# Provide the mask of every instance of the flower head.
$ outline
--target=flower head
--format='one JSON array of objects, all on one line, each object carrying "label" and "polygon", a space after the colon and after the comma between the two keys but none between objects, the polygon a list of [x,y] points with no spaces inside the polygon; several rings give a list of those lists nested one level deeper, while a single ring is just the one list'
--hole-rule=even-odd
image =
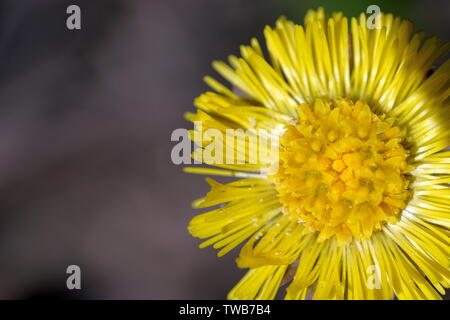
[{"label": "flower head", "polygon": [[[194,203],[194,207],[213,209],[192,219],[188,228],[194,236],[207,239],[200,247],[212,245],[223,255],[243,243],[236,265],[251,269],[229,294],[230,299],[273,299],[282,283],[289,282],[285,299],[303,299],[310,296],[316,299],[391,299],[395,296],[401,299],[438,299],[449,286],[450,151],[444,151],[450,144],[449,90],[450,62],[446,62],[430,74],[433,64],[448,51],[449,45],[434,38],[423,40],[424,33],[412,34],[412,23],[389,14],[381,14],[381,28],[367,28],[365,15],[349,20],[339,12],[327,17],[323,9],[307,12],[304,28],[281,17],[274,28],[266,27],[264,32],[267,49],[267,56],[256,39],[251,39],[251,45],[241,47],[241,58],[229,56],[229,64],[214,61],[213,66],[236,90],[231,89],[207,76],[205,80],[215,92],[208,92],[196,99],[197,113],[187,115],[188,119],[225,133],[226,129],[241,129],[253,132],[258,129],[272,129],[271,134],[279,139],[276,169],[271,171],[261,162],[213,163],[217,168],[185,168],[190,172],[241,178],[225,185],[208,178],[212,191]],[[268,147],[250,143],[249,148],[240,152],[247,155]]]}]

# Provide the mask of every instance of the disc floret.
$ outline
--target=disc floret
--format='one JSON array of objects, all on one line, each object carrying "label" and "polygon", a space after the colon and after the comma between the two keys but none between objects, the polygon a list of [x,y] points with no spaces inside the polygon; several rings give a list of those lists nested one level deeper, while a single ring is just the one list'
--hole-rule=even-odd
[{"label": "disc floret", "polygon": [[385,223],[396,224],[399,220],[409,198],[407,167],[408,152],[405,146],[405,131],[394,125],[394,119],[373,113],[365,102],[340,99],[332,101],[316,99],[313,105],[303,104],[298,107],[298,120],[287,126],[280,144],[279,169],[272,177],[275,183],[284,212],[307,226],[310,231],[320,231],[319,239],[326,239],[335,235],[340,243],[347,243],[353,238],[369,238],[374,231],[379,230]]}]

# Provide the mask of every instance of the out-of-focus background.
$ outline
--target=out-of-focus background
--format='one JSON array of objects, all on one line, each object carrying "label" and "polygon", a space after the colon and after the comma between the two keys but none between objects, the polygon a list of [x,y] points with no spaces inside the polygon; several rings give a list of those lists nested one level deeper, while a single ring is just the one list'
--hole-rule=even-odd
[{"label": "out-of-focus background", "polygon": [[[0,0],[0,299],[22,298],[145,299],[222,299],[243,274],[234,264],[235,252],[218,259],[213,249],[197,249],[199,241],[191,237],[186,228],[188,221],[197,213],[189,204],[208,190],[204,177],[185,174],[171,162],[170,152],[175,143],[170,141],[171,132],[176,128],[191,127],[183,118],[183,112],[194,110],[192,100],[206,89],[201,79],[206,74],[215,75],[210,66],[212,60],[226,58],[254,35],[261,39],[263,27],[283,14],[301,24],[307,9],[323,6],[329,11],[342,10],[348,15],[357,15],[372,4],[378,4],[384,12],[392,12],[414,21],[416,28],[449,40],[448,18],[450,14],[449,1],[396,1],[204,0]],[[69,291],[66,287],[66,267],[71,264],[80,265],[82,273],[82,291]],[[82,30],[70,32],[66,27],[66,7],[72,4],[78,4],[82,11]]]}]

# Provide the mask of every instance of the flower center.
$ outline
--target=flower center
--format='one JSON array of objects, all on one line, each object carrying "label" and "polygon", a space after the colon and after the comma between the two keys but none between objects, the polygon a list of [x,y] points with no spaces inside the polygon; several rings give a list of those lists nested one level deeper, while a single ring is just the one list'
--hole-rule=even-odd
[{"label": "flower center", "polygon": [[409,198],[408,186],[409,180],[406,174],[408,152],[402,145],[405,139],[405,131],[393,125],[394,119],[373,113],[365,102],[340,99],[332,101],[316,99],[312,108],[309,104],[301,104],[297,110],[299,120],[288,126],[280,142],[279,167],[277,173],[271,176],[275,183],[284,212],[307,226],[310,231],[320,231],[319,239],[327,239],[335,234],[340,244],[349,242],[353,237],[357,239],[369,238],[374,231],[379,229],[386,223],[394,224],[398,222]]}]

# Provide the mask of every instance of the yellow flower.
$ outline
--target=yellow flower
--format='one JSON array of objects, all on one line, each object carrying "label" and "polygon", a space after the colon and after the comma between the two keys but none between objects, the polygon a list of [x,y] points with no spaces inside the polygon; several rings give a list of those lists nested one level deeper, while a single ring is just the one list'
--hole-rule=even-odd
[{"label": "yellow flower", "polygon": [[194,207],[213,209],[192,219],[188,228],[195,237],[206,239],[199,247],[214,246],[221,256],[243,243],[236,265],[251,269],[227,296],[231,299],[273,299],[281,285],[288,283],[285,299],[394,299],[440,299],[449,285],[450,152],[445,150],[450,144],[449,90],[450,60],[431,73],[434,63],[448,51],[449,45],[433,37],[423,41],[424,33],[412,34],[412,23],[389,14],[381,14],[381,27],[370,29],[365,14],[349,20],[339,12],[327,17],[323,9],[307,12],[304,27],[280,17],[274,28],[266,27],[264,33],[267,49],[266,55],[256,39],[251,39],[251,46],[241,46],[241,58],[229,56],[229,65],[214,61],[213,66],[235,89],[230,89],[210,77],[204,79],[215,92],[207,92],[196,99],[197,113],[185,115],[191,121],[201,121],[204,128],[227,129],[273,129],[279,136],[278,170],[271,172],[260,163],[213,163],[217,168],[184,168],[188,172],[242,178],[224,185],[208,178],[212,190],[204,197],[194,202]]}]

